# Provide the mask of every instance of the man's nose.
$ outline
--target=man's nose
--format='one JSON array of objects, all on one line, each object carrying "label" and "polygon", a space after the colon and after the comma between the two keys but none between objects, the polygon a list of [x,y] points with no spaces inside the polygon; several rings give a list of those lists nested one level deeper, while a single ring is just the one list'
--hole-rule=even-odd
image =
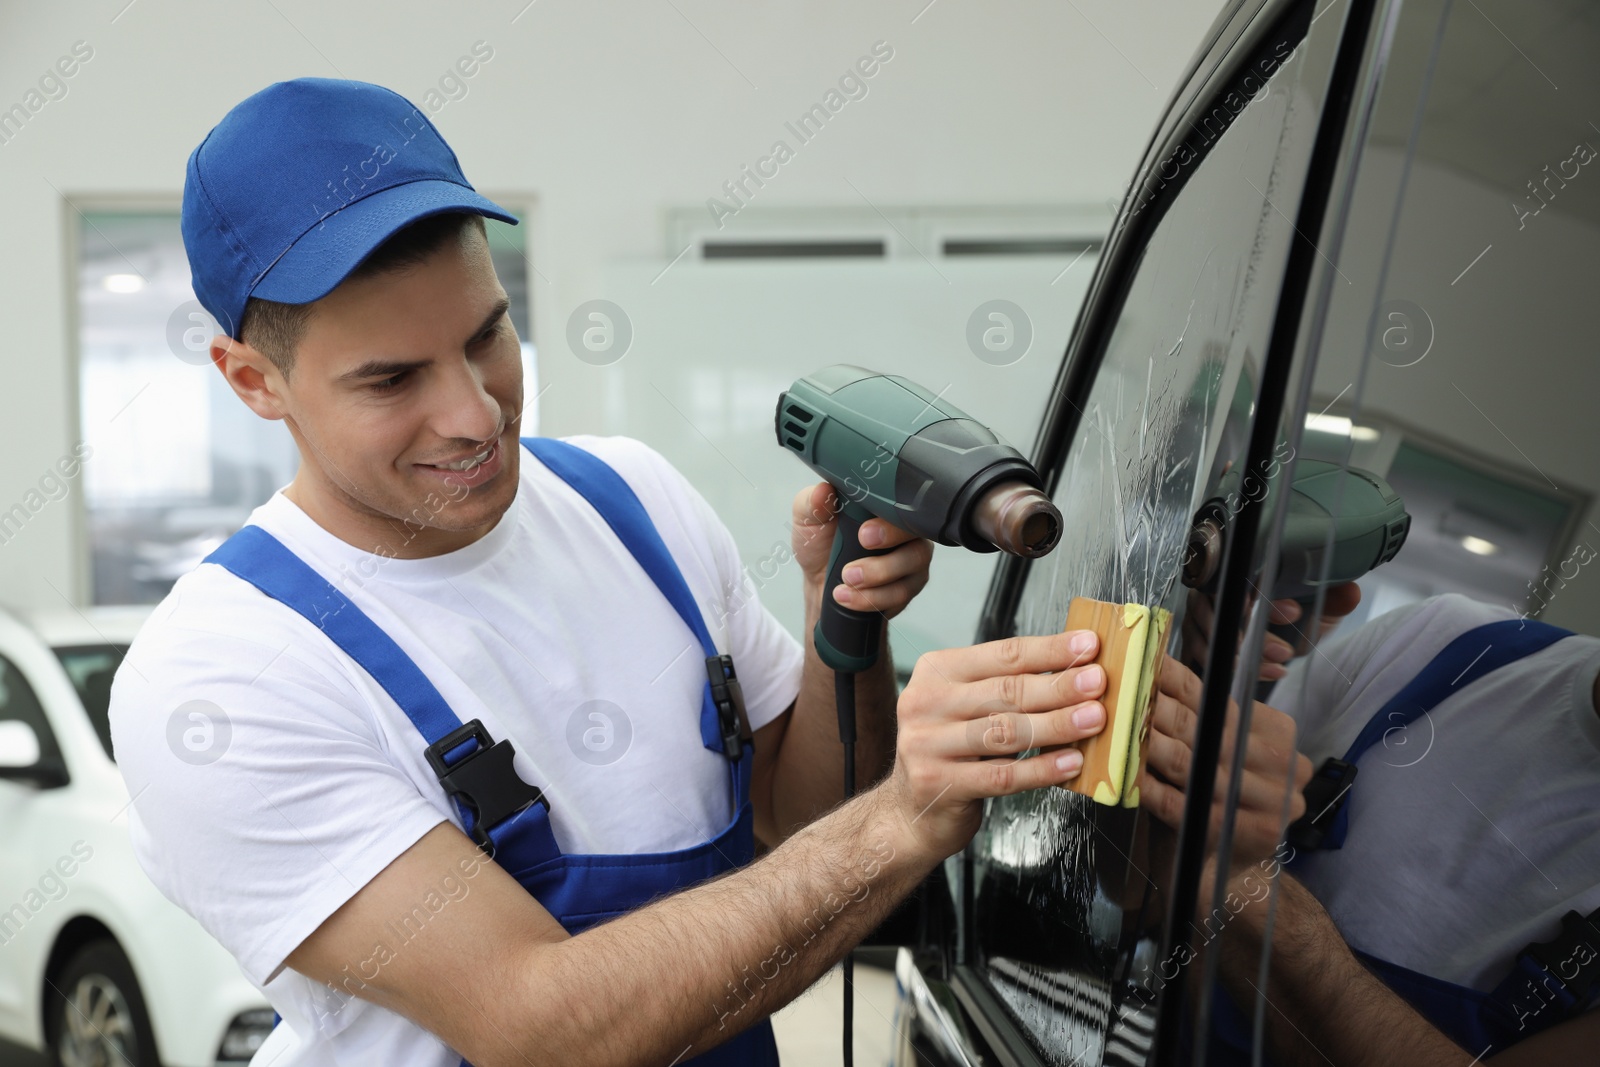
[{"label": "man's nose", "polygon": [[502,428],[502,406],[486,387],[486,371],[468,360],[457,359],[449,363],[439,382],[432,427],[440,438],[486,442]]}]

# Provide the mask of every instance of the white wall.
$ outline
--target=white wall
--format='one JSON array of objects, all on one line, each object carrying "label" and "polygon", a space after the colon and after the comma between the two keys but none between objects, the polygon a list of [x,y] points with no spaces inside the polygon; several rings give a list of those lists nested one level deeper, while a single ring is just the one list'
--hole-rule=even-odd
[{"label": "white wall", "polygon": [[[0,468],[0,510],[20,501],[79,439],[66,197],[127,196],[176,205],[189,152],[235,102],[273,81],[307,75],[352,77],[388,85],[417,102],[481,39],[494,56],[432,116],[478,189],[537,204],[529,219],[535,333],[545,383],[540,433],[627,432],[681,458],[689,439],[635,407],[624,425],[610,425],[593,369],[571,357],[562,339],[568,313],[584,300],[607,296],[618,277],[666,266],[668,210],[701,208],[743,164],[752,163],[876,41],[887,42],[894,54],[855,99],[759,193],[759,206],[909,207],[1038,204],[1100,207],[1119,194],[1177,77],[1220,4],[1086,1],[1068,6],[1047,3],[743,4],[686,0],[593,4],[522,0],[451,6],[415,2],[336,4],[291,0],[243,4],[111,0],[90,4],[33,4],[0,2],[0,107],[40,102],[25,95],[78,40],[93,54],[0,150],[0,203],[5,204],[0,266],[1,423],[8,461]],[[0,601],[24,604],[82,603],[87,594],[78,495],[45,505],[0,552]],[[1048,343],[1058,350],[1078,297],[1052,292]],[[957,401],[976,412],[1008,405],[1003,376]],[[766,550],[772,537],[739,530],[746,555]],[[806,480],[797,466],[772,497],[785,500]],[[748,359],[761,365],[768,349],[757,338]],[[1056,355],[1040,348],[1029,356],[1045,367]],[[786,365],[773,379],[812,368]],[[685,471],[701,485],[709,467]],[[944,286],[933,278],[924,303]],[[817,352],[814,366],[840,357]]]}]

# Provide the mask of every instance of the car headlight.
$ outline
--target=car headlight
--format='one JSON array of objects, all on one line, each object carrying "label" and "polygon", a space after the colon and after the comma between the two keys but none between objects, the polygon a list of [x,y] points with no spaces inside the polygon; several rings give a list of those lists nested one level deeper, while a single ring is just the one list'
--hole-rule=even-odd
[{"label": "car headlight", "polygon": [[224,1064],[248,1062],[264,1042],[274,1023],[274,1011],[270,1008],[248,1010],[236,1016],[225,1033],[218,1056],[219,1067]]}]

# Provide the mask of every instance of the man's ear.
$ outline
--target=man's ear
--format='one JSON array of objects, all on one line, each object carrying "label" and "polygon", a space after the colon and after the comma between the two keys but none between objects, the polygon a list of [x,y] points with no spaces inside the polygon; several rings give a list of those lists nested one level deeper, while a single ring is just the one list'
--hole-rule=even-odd
[{"label": "man's ear", "polygon": [[210,357],[230,386],[245,404],[260,417],[271,420],[281,419],[288,413],[285,401],[286,383],[275,365],[252,345],[218,333],[212,340],[209,349]]}]

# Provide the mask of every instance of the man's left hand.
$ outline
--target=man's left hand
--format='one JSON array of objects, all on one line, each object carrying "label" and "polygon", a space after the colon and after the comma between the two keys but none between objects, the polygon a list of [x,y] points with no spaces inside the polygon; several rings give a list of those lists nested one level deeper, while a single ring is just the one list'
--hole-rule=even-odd
[{"label": "man's left hand", "polygon": [[[893,551],[863,558],[845,569],[844,580],[834,597],[841,606],[860,611],[877,611],[890,620],[903,610],[928,582],[934,542],[914,535],[878,517],[861,524],[862,544],[869,548],[893,547]],[[826,579],[828,562],[837,527],[836,515],[844,503],[830,483],[822,481],[797,493],[793,505],[792,549],[800,564],[808,587],[820,588]]]}]

